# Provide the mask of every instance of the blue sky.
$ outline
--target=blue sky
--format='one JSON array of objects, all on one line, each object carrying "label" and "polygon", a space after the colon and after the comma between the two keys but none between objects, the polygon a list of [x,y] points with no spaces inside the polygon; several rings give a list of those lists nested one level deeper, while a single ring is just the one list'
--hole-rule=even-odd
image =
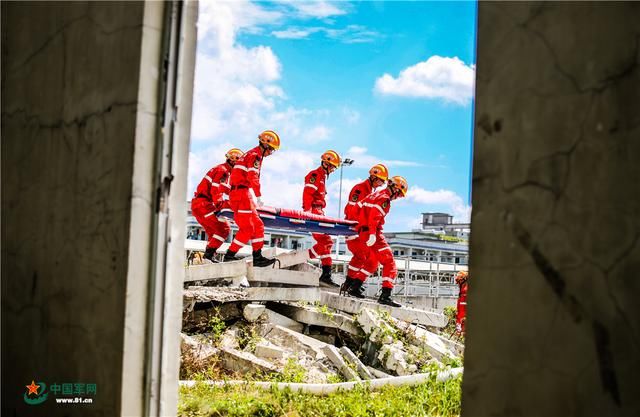
[{"label": "blue sky", "polygon": [[[403,175],[411,186],[407,198],[394,202],[384,230],[399,231],[419,227],[420,212],[443,211],[454,214],[457,221],[469,220],[469,201],[473,83],[475,76],[475,38],[476,4],[472,2],[335,2],[319,1],[253,2],[246,1],[214,2],[202,1],[200,6],[199,35],[189,176],[190,194],[210,166],[220,163],[227,148],[233,146],[246,150],[253,146],[260,131],[270,129],[277,131],[282,139],[282,149],[264,161],[262,178],[264,201],[273,206],[300,208],[304,174],[317,165],[321,152],[331,148],[357,162],[343,170],[343,201],[351,186],[366,177],[368,168],[376,162],[386,162],[392,175]],[[338,171],[328,179],[328,215],[338,215],[339,175]]]}]

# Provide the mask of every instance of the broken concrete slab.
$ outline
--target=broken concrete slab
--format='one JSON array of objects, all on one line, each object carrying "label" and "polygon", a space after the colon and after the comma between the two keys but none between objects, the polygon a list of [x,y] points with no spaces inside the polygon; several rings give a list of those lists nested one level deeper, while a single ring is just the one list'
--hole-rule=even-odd
[{"label": "broken concrete slab", "polygon": [[214,302],[221,303],[240,301],[293,301],[304,300],[310,302],[318,301],[320,297],[320,293],[318,287],[306,288],[302,287],[298,288],[283,287],[279,288],[265,287],[237,288],[217,287],[192,286],[183,291],[185,309],[193,308],[196,303]]},{"label": "broken concrete slab", "polygon": [[265,312],[267,319],[267,321],[275,325],[279,325],[281,326],[300,333],[303,331],[304,325],[289,318],[281,314],[269,309],[266,309]]},{"label": "broken concrete slab", "polygon": [[251,275],[250,273],[247,277],[249,282],[259,282],[285,284],[299,285],[302,286],[317,287],[319,283],[319,277],[317,274],[310,272],[295,271],[286,269],[266,268],[254,268]]},{"label": "broken concrete slab", "polygon": [[205,340],[207,338],[189,336],[181,332],[181,374],[185,375],[205,370],[210,366],[214,364],[219,350]]},{"label": "broken concrete slab", "polygon": [[185,269],[185,282],[215,280],[242,276],[246,276],[248,267],[246,260],[239,260],[239,261],[219,263],[211,263],[199,265],[194,265],[190,266]]},{"label": "broken concrete slab", "polygon": [[212,319],[216,318],[223,321],[231,320],[237,318],[242,317],[242,310],[240,305],[243,302],[219,304],[211,302],[211,305],[205,306],[203,302],[199,307],[205,307],[207,308],[195,309],[192,311],[187,311],[183,312],[182,330],[188,332],[199,331],[201,332],[206,331],[211,322]]},{"label": "broken concrete slab", "polygon": [[304,306],[290,303],[281,303],[280,311],[285,315],[298,322],[304,323],[309,325],[313,325],[332,328],[336,328],[354,335],[361,335],[362,331],[356,322],[352,317],[337,312],[329,311],[325,306],[321,307],[308,305]]},{"label": "broken concrete slab", "polygon": [[321,269],[312,264],[308,262],[307,262],[296,265],[291,266],[287,269],[294,270],[304,272],[311,272],[317,274],[319,277],[321,273]]},{"label": "broken concrete slab", "polygon": [[458,355],[450,350],[438,335],[420,327],[399,320],[393,319],[396,326],[403,331],[406,339],[410,343],[418,347],[426,349],[429,354],[437,360],[441,361],[446,357],[454,357]]},{"label": "broken concrete slab", "polygon": [[279,266],[281,268],[286,268],[297,265],[304,264],[309,258],[309,249],[303,249],[285,253],[280,254],[274,257],[280,261]]},{"label": "broken concrete slab", "polygon": [[243,316],[248,322],[252,322],[257,321],[260,317],[266,310],[266,306],[259,304],[247,304],[243,310]]},{"label": "broken concrete slab", "polygon": [[417,366],[413,364],[408,364],[407,360],[408,358],[408,354],[403,347],[402,342],[397,341],[391,344],[384,344],[379,351],[378,358],[381,362],[384,368],[396,373],[397,375],[402,376],[414,374],[417,370]]},{"label": "broken concrete slab", "polygon": [[305,335],[278,325],[266,324],[261,329],[261,333],[262,337],[279,346],[290,348],[294,351],[301,350],[318,360],[322,359],[326,356],[322,350],[322,348],[328,344]]},{"label": "broken concrete slab", "polygon": [[374,377],[379,379],[384,378],[388,378],[392,376],[384,372],[370,366],[366,366],[369,371]]},{"label": "broken concrete slab", "polygon": [[310,302],[314,302],[320,300],[320,292],[318,288],[289,288],[285,287],[281,288],[259,287],[254,288],[249,288],[245,289],[246,299],[254,301],[293,301],[304,300]]},{"label": "broken concrete slab", "polygon": [[356,369],[358,373],[361,378],[367,380],[374,379],[373,375],[369,371],[367,368],[353,352],[346,346],[342,346],[339,350],[346,361],[351,363]]},{"label": "broken concrete slab", "polygon": [[258,372],[277,372],[278,368],[269,362],[263,359],[257,357],[251,353],[238,350],[233,348],[226,347],[221,349],[222,363],[225,369],[235,372],[243,373]]},{"label": "broken concrete slab", "polygon": [[362,309],[357,317],[358,322],[365,334],[368,334],[368,339],[375,343],[384,344],[388,344],[393,343],[396,330],[391,325],[381,318],[377,312],[368,308]]},{"label": "broken concrete slab", "polygon": [[325,304],[332,308],[353,314],[357,314],[364,308],[387,311],[392,317],[412,323],[417,323],[434,327],[443,327],[447,324],[447,319],[444,314],[412,308],[404,307],[397,308],[383,305],[375,302],[341,296],[325,291],[321,291],[321,303]]},{"label": "broken concrete slab", "polygon": [[352,369],[348,365],[345,361],[340,352],[335,346],[331,345],[326,345],[322,350],[332,363],[337,367],[340,372],[348,381],[355,380],[360,380],[358,374]]},{"label": "broken concrete slab", "polygon": [[265,343],[259,343],[256,347],[255,352],[255,356],[261,358],[282,359],[285,355],[285,350],[277,346]]}]

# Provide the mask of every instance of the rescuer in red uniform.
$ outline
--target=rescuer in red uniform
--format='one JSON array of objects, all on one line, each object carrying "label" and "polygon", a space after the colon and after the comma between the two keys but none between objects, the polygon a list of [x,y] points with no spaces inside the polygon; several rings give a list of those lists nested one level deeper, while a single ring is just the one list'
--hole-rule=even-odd
[{"label": "rescuer in red uniform", "polygon": [[204,258],[215,263],[214,257],[216,250],[223,244],[230,232],[230,228],[226,220],[220,219],[214,214],[222,209],[225,203],[223,199],[224,194],[229,194],[230,187],[229,182],[230,172],[236,162],[244,153],[240,150],[234,147],[225,154],[226,162],[216,166],[210,169],[198,185],[191,203],[192,212],[197,221],[203,226],[208,237],[208,241],[204,255]]},{"label": "rescuer in red uniform", "polygon": [[[366,198],[371,195],[374,189],[383,185],[388,179],[388,170],[386,166],[382,164],[375,164],[369,171],[370,177],[362,182],[357,184],[351,189],[347,203],[344,210],[346,220],[358,221],[358,213],[361,208],[359,205]],[[341,288],[340,292],[347,292],[353,284],[366,279],[365,272],[361,270],[364,266],[366,259],[367,248],[357,235],[346,237],[346,243],[349,250],[353,255],[347,270],[346,280]]]},{"label": "rescuer in red uniform", "polygon": [[229,196],[229,204],[234,213],[234,220],[239,229],[225,256],[224,261],[239,260],[235,255],[242,246],[251,244],[253,251],[253,267],[264,267],[273,264],[276,260],[264,257],[261,252],[264,242],[264,225],[257,212],[256,205],[261,206],[260,173],[263,158],[267,157],[280,148],[280,138],[274,131],[268,130],[263,132],[258,136],[259,142],[258,146],[246,152],[236,163],[231,173],[230,180],[231,190]]},{"label": "rescuer in red uniform", "polygon": [[466,314],[467,297],[468,285],[468,271],[459,271],[455,279],[456,284],[458,284],[460,289],[457,302],[456,327],[456,333],[460,334],[464,334],[465,330]]},{"label": "rescuer in red uniform", "polygon": [[[382,264],[382,292],[377,302],[395,307],[401,306],[390,298],[397,272],[397,270],[392,251],[385,239],[382,232],[385,219],[390,209],[391,201],[405,196],[408,189],[407,181],[401,175],[390,178],[386,188],[371,195],[364,200],[358,213],[358,239],[361,244],[356,250],[361,250],[357,259],[365,259],[365,265],[359,269],[362,273],[349,289],[348,294],[358,298],[364,297],[360,289],[366,278],[377,270],[378,264]],[[362,248],[366,247],[366,251]]]},{"label": "rescuer in red uniform", "polygon": [[[302,206],[303,210],[315,214],[324,215],[324,209],[326,206],[326,178],[339,167],[341,162],[338,154],[334,150],[329,150],[321,155],[321,163],[319,167],[309,172],[305,178],[305,185],[303,191],[303,201]],[[309,251],[310,258],[319,258],[322,266],[322,273],[319,279],[322,282],[334,287],[340,286],[331,279],[331,271],[332,265],[331,252],[333,241],[329,235],[317,233],[311,233],[316,243]]]}]

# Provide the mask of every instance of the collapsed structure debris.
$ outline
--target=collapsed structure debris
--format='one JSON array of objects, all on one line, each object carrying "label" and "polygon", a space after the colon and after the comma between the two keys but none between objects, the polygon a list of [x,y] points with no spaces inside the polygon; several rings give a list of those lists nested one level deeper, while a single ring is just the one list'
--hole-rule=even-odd
[{"label": "collapsed structure debris", "polygon": [[277,261],[273,268],[252,269],[251,263],[244,260],[227,263],[216,263],[188,267],[185,280],[183,322],[183,378],[188,379],[212,366],[217,367],[218,375],[250,377],[254,379],[304,383],[334,383],[414,375],[427,369],[430,364],[455,363],[463,354],[463,346],[437,334],[448,320],[440,311],[384,306],[374,302],[345,297],[319,287],[319,268],[308,262],[307,250],[276,255]]}]

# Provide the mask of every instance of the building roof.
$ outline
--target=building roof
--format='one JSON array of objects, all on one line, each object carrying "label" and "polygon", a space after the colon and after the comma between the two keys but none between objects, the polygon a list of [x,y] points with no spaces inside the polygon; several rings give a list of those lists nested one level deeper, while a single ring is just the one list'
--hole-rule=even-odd
[{"label": "building roof", "polygon": [[458,244],[425,240],[400,239],[396,238],[389,238],[388,241],[389,245],[398,245],[415,248],[419,248],[440,250],[460,252],[468,253],[468,244]]}]

